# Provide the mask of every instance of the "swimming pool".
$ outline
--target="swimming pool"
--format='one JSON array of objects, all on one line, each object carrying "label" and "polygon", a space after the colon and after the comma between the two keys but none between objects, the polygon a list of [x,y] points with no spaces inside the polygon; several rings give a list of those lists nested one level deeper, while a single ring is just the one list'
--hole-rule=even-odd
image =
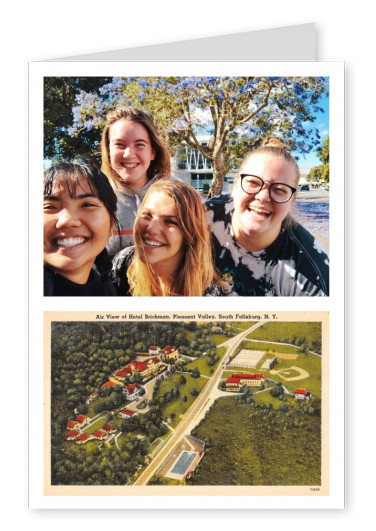
[{"label": "swimming pool", "polygon": [[197,454],[185,451],[181,455],[171,471],[171,473],[184,475],[183,474],[185,473],[192,462],[196,455]]}]

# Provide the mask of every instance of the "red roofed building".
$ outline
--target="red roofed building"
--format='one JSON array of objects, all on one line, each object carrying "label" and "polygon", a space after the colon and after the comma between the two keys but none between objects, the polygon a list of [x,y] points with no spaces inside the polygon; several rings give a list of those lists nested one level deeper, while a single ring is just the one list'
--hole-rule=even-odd
[{"label": "red roofed building", "polygon": [[108,433],[104,431],[101,430],[97,430],[93,433],[93,437],[100,440],[106,439],[108,437]]},{"label": "red roofed building", "polygon": [[88,436],[90,435],[86,433],[83,433],[79,435],[78,436],[75,440],[76,444],[84,444],[88,442],[88,441],[92,439],[92,436]]},{"label": "red roofed building", "polygon": [[130,418],[137,415],[137,412],[130,410],[126,408],[125,408],[119,412],[120,415],[123,419]]},{"label": "red roofed building", "polygon": [[76,421],[68,421],[66,425],[66,428],[71,430],[79,427],[79,423]]},{"label": "red roofed building", "polygon": [[103,425],[102,430],[103,430],[108,433],[115,433],[117,430],[116,426],[112,425],[113,424],[109,424],[105,423],[107,424]]},{"label": "red roofed building", "polygon": [[226,380],[226,391],[239,391],[244,384],[248,386],[261,386],[265,381],[265,377],[261,374],[233,373],[231,377]]},{"label": "red roofed building", "polygon": [[295,390],[294,394],[296,399],[301,400],[308,400],[310,399],[312,395],[311,392],[310,392],[305,389],[299,388]]},{"label": "red roofed building", "polygon": [[86,400],[86,404],[90,404],[92,400],[96,398],[98,395],[98,391],[96,391],[92,393]]},{"label": "red roofed building", "polygon": [[124,380],[126,377],[131,375],[132,373],[132,371],[130,367],[126,367],[126,368],[121,369],[118,371],[114,372],[114,376],[120,380]]},{"label": "red roofed building", "polygon": [[101,386],[102,388],[107,387],[111,387],[117,384],[113,383],[115,382],[109,381],[107,382]]},{"label": "red roofed building", "polygon": [[123,388],[123,392],[126,397],[128,400],[132,400],[135,398],[139,395],[142,388],[141,387],[139,384],[135,383],[136,384],[131,384]]},{"label": "red roofed building", "polygon": [[234,378],[239,378],[241,385],[245,384],[249,386],[258,386],[265,382],[265,378],[262,374],[256,373],[257,374],[237,373],[233,373],[232,376]]},{"label": "red roofed building", "polygon": [[82,415],[78,415],[76,418],[76,422],[77,421],[82,425],[83,425],[89,422],[90,418],[87,416]]},{"label": "red roofed building", "polygon": [[124,379],[128,376],[137,372],[139,373],[141,377],[143,382],[148,380],[153,376],[163,371],[165,366],[158,357],[153,357],[143,361],[138,361],[134,360],[127,365],[127,366],[122,368],[118,371],[114,372],[114,376],[120,379]]},{"label": "red roofed building", "polygon": [[163,350],[160,357],[161,357],[162,361],[167,362],[167,361],[176,360],[179,358],[179,353],[178,349],[174,346],[167,345]]},{"label": "red roofed building", "polygon": [[75,440],[79,434],[80,433],[76,430],[71,430],[65,434],[66,441],[67,440]]},{"label": "red roofed building", "polygon": [[241,387],[240,380],[241,379],[237,378],[229,377],[226,381],[226,391],[235,391],[235,392],[239,391]]}]

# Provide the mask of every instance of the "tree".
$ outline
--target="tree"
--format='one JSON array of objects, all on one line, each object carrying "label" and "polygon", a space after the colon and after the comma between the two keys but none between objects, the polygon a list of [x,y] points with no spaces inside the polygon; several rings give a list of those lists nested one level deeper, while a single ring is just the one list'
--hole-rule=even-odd
[{"label": "tree", "polygon": [[200,376],[200,372],[198,368],[196,367],[192,370],[191,375],[194,378],[199,378]]},{"label": "tree", "polygon": [[270,394],[270,395],[276,398],[284,395],[284,389],[282,384],[281,383],[277,383],[276,386],[269,390]]},{"label": "tree", "polygon": [[84,77],[79,78],[67,77],[44,77],[44,154],[45,158],[53,159],[59,157],[80,155],[92,152],[98,137],[97,132],[89,128],[78,138],[68,134],[68,128],[72,119],[72,108],[76,102],[76,97],[80,90],[88,91],[95,91],[104,83],[109,82],[112,78]]},{"label": "tree", "polygon": [[[232,168],[236,168],[246,153],[260,145],[262,138],[271,134],[280,134],[291,149],[305,154],[319,145],[319,133],[315,127],[306,127],[305,123],[314,122],[316,114],[324,111],[319,105],[321,96],[327,93],[328,79],[321,77],[211,77],[117,77],[94,90],[82,88],[78,81],[76,87],[76,103],[72,108],[72,122],[64,124],[72,138],[86,137],[88,133],[95,134],[98,143],[106,114],[118,106],[133,105],[151,112],[166,142],[173,148],[189,146],[198,151],[211,163],[213,170],[213,179],[208,197],[220,193],[226,173]],[[204,144],[199,137],[204,134],[210,136],[210,140]]]},{"label": "tree", "polygon": [[322,180],[328,183],[329,181],[329,136],[325,138],[321,147],[316,153],[322,163],[322,165],[312,168],[307,176],[307,180],[311,181],[318,181]]}]

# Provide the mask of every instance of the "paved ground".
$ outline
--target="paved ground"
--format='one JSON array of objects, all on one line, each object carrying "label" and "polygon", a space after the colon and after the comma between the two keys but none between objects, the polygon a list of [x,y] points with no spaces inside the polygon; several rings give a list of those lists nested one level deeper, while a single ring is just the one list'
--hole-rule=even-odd
[{"label": "paved ground", "polygon": [[329,203],[329,191],[325,191],[320,189],[313,189],[315,190],[303,191],[299,191],[297,195],[297,199],[299,200],[303,200],[320,203]]}]

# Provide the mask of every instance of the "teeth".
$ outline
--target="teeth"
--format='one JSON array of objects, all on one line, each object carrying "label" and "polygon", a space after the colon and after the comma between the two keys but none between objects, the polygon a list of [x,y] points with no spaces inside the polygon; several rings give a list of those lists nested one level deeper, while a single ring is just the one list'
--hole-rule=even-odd
[{"label": "teeth", "polygon": [[137,163],[123,163],[123,167],[128,168],[134,168],[139,164]]},{"label": "teeth", "polygon": [[146,240],[144,240],[147,245],[155,247],[160,247],[164,245],[164,244],[152,241]]},{"label": "teeth", "polygon": [[254,207],[250,207],[251,212],[252,211],[256,211],[254,212],[259,213],[265,215],[269,215],[270,213],[271,212],[258,208]]},{"label": "teeth", "polygon": [[57,245],[58,245],[62,247],[70,247],[81,244],[82,243],[85,241],[85,238],[63,238],[65,239],[60,239],[56,240]]}]

